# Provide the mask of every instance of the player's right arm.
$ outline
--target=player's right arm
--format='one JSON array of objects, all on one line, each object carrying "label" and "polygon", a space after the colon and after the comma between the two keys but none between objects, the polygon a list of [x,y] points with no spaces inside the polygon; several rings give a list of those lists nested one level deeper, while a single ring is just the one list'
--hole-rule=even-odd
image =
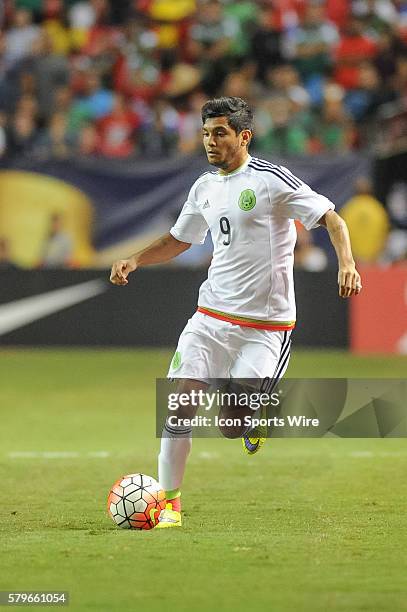
[{"label": "player's right arm", "polygon": [[191,188],[187,199],[175,224],[168,233],[152,243],[144,249],[131,256],[130,258],[117,261],[113,264],[110,279],[113,284],[121,286],[128,284],[128,275],[139,267],[154,264],[164,263],[171,260],[190,248],[191,244],[203,244],[208,230],[208,225],[196,205],[196,188],[200,181],[199,178]]},{"label": "player's right arm", "polygon": [[167,233],[152,243],[144,249],[136,253],[127,259],[118,260],[113,264],[110,277],[110,281],[114,284],[120,286],[128,285],[128,275],[133,272],[138,268],[144,266],[154,264],[164,263],[174,258],[191,247],[191,243],[183,242],[175,238],[171,233]]}]

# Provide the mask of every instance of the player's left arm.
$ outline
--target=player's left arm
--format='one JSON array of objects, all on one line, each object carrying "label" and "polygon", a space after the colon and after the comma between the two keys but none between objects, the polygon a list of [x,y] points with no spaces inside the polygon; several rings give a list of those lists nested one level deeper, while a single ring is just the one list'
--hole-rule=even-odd
[{"label": "player's left arm", "polygon": [[331,242],[335,249],[338,260],[339,268],[338,275],[339,295],[344,298],[359,294],[362,288],[361,278],[356,268],[352,253],[348,228],[344,220],[333,210],[329,210],[319,219],[318,223],[326,227],[330,237]]}]

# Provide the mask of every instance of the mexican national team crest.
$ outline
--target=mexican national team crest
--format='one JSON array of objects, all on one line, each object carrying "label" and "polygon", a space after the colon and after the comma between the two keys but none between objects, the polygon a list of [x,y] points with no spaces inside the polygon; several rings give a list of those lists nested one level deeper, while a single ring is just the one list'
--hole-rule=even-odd
[{"label": "mexican national team crest", "polygon": [[247,189],[241,192],[239,199],[238,204],[240,208],[244,211],[249,211],[253,209],[255,207],[256,203],[256,197],[255,192],[251,189]]}]

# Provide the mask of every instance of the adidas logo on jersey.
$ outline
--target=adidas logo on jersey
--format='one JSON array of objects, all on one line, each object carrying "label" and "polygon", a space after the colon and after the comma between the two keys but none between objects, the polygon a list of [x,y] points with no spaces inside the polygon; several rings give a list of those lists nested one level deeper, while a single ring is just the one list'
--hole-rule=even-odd
[{"label": "adidas logo on jersey", "polygon": [[210,204],[208,199],[207,199],[204,204],[203,207],[203,209],[211,207],[210,206]]}]

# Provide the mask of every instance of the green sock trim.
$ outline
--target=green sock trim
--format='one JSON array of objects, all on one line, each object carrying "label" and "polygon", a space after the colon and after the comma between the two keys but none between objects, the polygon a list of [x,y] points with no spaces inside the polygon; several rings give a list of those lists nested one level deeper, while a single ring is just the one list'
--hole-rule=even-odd
[{"label": "green sock trim", "polygon": [[173,490],[165,491],[167,500],[171,500],[177,498],[181,496],[181,492],[180,489],[175,489]]}]

